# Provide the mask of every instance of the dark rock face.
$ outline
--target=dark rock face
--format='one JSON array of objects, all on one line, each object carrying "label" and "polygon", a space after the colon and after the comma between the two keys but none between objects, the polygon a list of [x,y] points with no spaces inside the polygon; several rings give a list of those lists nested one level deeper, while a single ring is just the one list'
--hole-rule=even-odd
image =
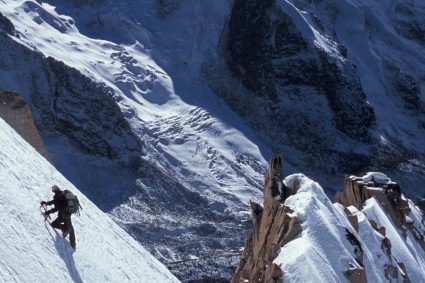
[{"label": "dark rock face", "polygon": [[[127,136],[131,139],[132,134],[129,126],[122,115],[118,105],[115,103],[112,91],[105,86],[94,83],[75,69],[70,68],[61,62],[49,57],[47,59],[48,65],[55,76],[50,75],[48,78],[53,94],[50,101],[52,112],[45,116],[43,112],[41,119],[46,120],[52,119],[55,129],[67,135],[73,143],[77,146],[84,152],[91,154],[97,154],[111,158],[116,158],[120,149],[116,148],[119,145],[113,143],[114,138],[123,138]],[[132,144],[127,144],[129,150],[137,150],[137,144],[134,140]]]},{"label": "dark rock face", "polygon": [[[261,96],[275,98],[276,94],[272,77],[276,73],[273,66],[273,60],[283,57],[290,57],[301,53],[307,49],[307,44],[296,29],[290,18],[277,9],[274,1],[235,1],[229,22],[228,47],[228,64],[234,75],[238,77],[246,87]],[[278,20],[271,20],[271,16],[278,13]],[[295,81],[300,78],[295,77],[287,79]]]},{"label": "dark rock face", "polygon": [[42,54],[32,51],[21,45],[17,45],[9,37],[0,35],[0,41],[3,48],[0,52],[0,68],[13,74],[15,68],[24,65],[19,63],[23,61],[27,62],[26,78],[21,78],[23,89],[22,93],[26,101],[30,101],[33,108],[35,122],[42,134],[53,133],[53,129],[67,137],[69,142],[84,152],[93,155],[97,155],[109,158],[116,158],[120,153],[127,153],[133,151],[141,151],[142,144],[134,135],[113,97],[113,92],[104,85],[96,83],[83,75],[78,71],[52,58],[45,58]]},{"label": "dark rock face", "polygon": [[405,72],[401,70],[396,66],[388,63],[387,68],[391,76],[390,80],[393,84],[394,92],[400,97],[404,107],[410,110],[421,110],[423,105],[420,96],[420,88],[414,77]]},{"label": "dark rock face", "polygon": [[6,33],[12,34],[15,32],[15,28],[13,24],[7,17],[3,16],[1,12],[0,13],[0,32],[2,32],[2,31]]},{"label": "dark rock face", "polygon": [[[342,52],[337,59],[320,48],[309,43],[298,30],[291,17],[274,1],[243,1],[235,0],[228,24],[225,42],[226,62],[233,76],[240,81],[247,91],[242,94],[231,90],[227,91],[212,82],[211,87],[227,100],[233,109],[248,120],[255,129],[268,133],[264,140],[276,150],[281,150],[275,141],[279,141],[307,153],[320,151],[341,166],[350,167],[344,160],[351,159],[367,159],[354,153],[341,152],[333,147],[334,140],[329,138],[336,135],[347,142],[371,143],[371,137],[369,131],[374,125],[375,115],[373,108],[368,104],[354,66],[343,58],[346,55],[342,47],[338,49]],[[314,161],[320,166],[320,161]],[[268,124],[273,120],[273,125]]]}]

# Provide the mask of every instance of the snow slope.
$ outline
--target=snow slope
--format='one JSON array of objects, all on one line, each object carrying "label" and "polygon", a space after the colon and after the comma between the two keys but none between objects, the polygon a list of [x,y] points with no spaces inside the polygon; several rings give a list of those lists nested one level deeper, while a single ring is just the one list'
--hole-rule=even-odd
[{"label": "snow slope", "polygon": [[[241,246],[250,223],[246,221],[249,214],[249,199],[261,199],[260,188],[270,152],[239,117],[201,81],[199,70],[205,55],[217,56],[215,48],[226,16],[223,12],[229,10],[231,1],[183,1],[178,16],[171,21],[159,20],[155,14],[156,1],[98,1],[93,5],[74,6],[70,1],[20,1],[3,0],[1,13],[13,23],[17,35],[9,40],[61,61],[93,80],[110,88],[115,100],[134,133],[143,144],[140,155],[129,157],[146,166],[135,172],[134,168],[128,169],[129,154],[124,149],[119,160],[108,160],[82,153],[60,133],[40,130],[47,149],[57,169],[140,242],[158,258],[168,262],[202,254],[215,253],[217,249],[224,251]],[[27,68],[27,57],[14,50],[12,43],[6,58],[17,58],[6,63],[6,68],[0,67],[0,86],[20,92],[29,104],[34,102],[37,95],[51,101],[55,101],[54,86],[47,85],[50,76],[37,76],[44,67],[33,64]],[[117,144],[124,143],[122,138],[111,142]],[[181,38],[191,36],[191,44]],[[37,126],[43,127],[45,123],[38,121]],[[74,113],[81,111],[76,105]],[[208,24],[220,21],[216,26]],[[33,76],[38,78],[33,85]]]},{"label": "snow slope", "polygon": [[[301,174],[294,174],[285,178],[284,183],[292,187],[295,179],[300,180],[300,190],[294,195],[289,197],[284,204],[293,210],[292,216],[296,216],[300,221],[303,231],[300,236],[282,247],[274,263],[281,264],[285,273],[283,277],[284,282],[346,282],[344,271],[355,269],[365,269],[368,282],[388,282],[384,270],[390,266],[397,267],[397,262],[404,263],[411,282],[425,282],[425,252],[417,243],[410,231],[405,239],[388,217],[378,202],[373,198],[369,199],[361,212],[352,207],[348,207],[359,219],[359,233],[357,233],[350,223],[344,211],[344,207],[339,203],[332,204],[318,183]],[[373,229],[368,219],[373,219],[378,223],[378,227],[386,227],[387,235],[392,245],[391,252],[393,256],[389,257],[382,251],[382,243],[383,237],[380,233]],[[419,231],[425,231],[425,226],[421,223],[420,210],[409,201],[411,211],[409,215],[416,224]],[[363,252],[363,267],[356,259],[356,247],[351,240],[350,233],[357,239]],[[403,281],[400,268],[397,277],[392,279],[399,282]]]},{"label": "snow slope", "polygon": [[[168,270],[90,201],[28,144],[11,128],[0,118],[0,189],[0,214],[2,218],[0,222],[0,282],[151,282],[179,282]],[[77,249],[73,250],[70,246],[68,240],[65,240],[46,223],[40,214],[39,205],[40,200],[48,200],[53,197],[49,187],[53,184],[57,184],[74,192],[79,198],[83,208],[80,217],[72,217],[77,240]]]},{"label": "snow slope", "polygon": [[[249,215],[248,200],[261,198],[260,188],[266,164],[263,156],[267,151],[240,118],[212,93],[195,75],[202,61],[194,55],[190,61],[183,61],[189,54],[197,54],[198,47],[206,52],[215,39],[204,40],[210,35],[208,25],[201,24],[205,19],[195,15],[199,10],[206,14],[210,5],[218,15],[224,3],[205,1],[193,5],[186,3],[178,24],[161,20],[146,14],[153,13],[156,1],[105,1],[98,5],[89,5],[76,8],[68,1],[6,1],[1,2],[1,13],[11,20],[19,37],[10,36],[10,40],[62,61],[93,80],[111,88],[116,101],[135,134],[144,145],[143,156],[129,156],[145,166],[135,173],[133,168],[128,169],[128,152],[121,152],[121,160],[107,160],[79,152],[63,135],[40,130],[47,149],[57,169],[95,203],[152,253],[164,262],[178,261],[188,257],[225,252],[242,244],[250,222],[245,221]],[[36,64],[26,67],[28,60],[11,43],[11,52],[6,51],[5,58],[17,58],[7,62],[5,68],[0,67],[0,86],[20,92],[30,105],[38,93],[43,99],[55,101],[55,95],[48,91],[55,88],[47,84],[49,76],[38,75],[43,67]],[[197,44],[189,45],[178,37],[181,32],[190,33],[194,24],[186,19],[195,17],[203,28],[197,31],[201,37],[193,37]],[[90,28],[85,24],[96,18],[96,12],[106,25]],[[124,35],[133,28],[137,28],[131,34],[137,40],[118,38],[115,35]],[[36,86],[23,82],[33,82],[32,77],[37,77]],[[120,145],[126,137],[111,142]],[[154,46],[148,41],[161,39]],[[217,26],[215,30],[218,36],[221,27]],[[45,123],[38,121],[37,126],[43,127]],[[131,24],[143,20],[137,27]],[[74,113],[81,111],[77,104]],[[178,56],[172,53],[177,50],[181,52]],[[232,265],[227,269],[234,272]]]}]

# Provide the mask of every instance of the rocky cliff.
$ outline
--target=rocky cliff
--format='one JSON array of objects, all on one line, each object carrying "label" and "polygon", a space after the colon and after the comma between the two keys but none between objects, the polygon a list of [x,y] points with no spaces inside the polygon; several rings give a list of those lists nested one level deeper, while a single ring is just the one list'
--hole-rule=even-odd
[{"label": "rocky cliff", "polygon": [[281,156],[276,156],[271,160],[269,169],[265,178],[264,195],[264,207],[251,201],[251,205],[254,225],[254,231],[251,232],[242,255],[240,263],[231,282],[244,282],[245,279],[249,282],[272,282],[279,279],[284,273],[279,266],[273,264],[273,260],[276,258],[279,248],[294,239],[298,234],[302,232],[302,228],[298,219],[290,215],[292,211],[289,207],[282,204],[281,200],[296,192],[297,184],[294,191],[282,184],[282,161]]},{"label": "rocky cliff", "polygon": [[[411,67],[413,61],[424,62],[423,56],[415,53],[424,48],[423,41],[417,36],[424,26],[418,15],[424,8],[419,4],[407,4],[396,1],[394,5],[376,8],[374,4],[359,3],[355,4],[331,1],[277,1],[235,0],[219,46],[223,59],[204,64],[203,73],[211,88],[219,95],[258,132],[264,142],[277,152],[294,152],[288,159],[288,163],[329,175],[322,182],[328,181],[335,173],[346,174],[378,169],[390,170],[403,184],[414,184],[406,175],[398,173],[413,167],[417,177],[422,178],[423,165],[424,155],[424,148],[420,141],[424,133],[423,71]],[[413,52],[413,57],[393,55],[405,49]],[[385,50],[379,47],[390,41],[398,42]],[[416,133],[415,137],[403,135],[412,131]],[[399,119],[391,119],[394,114],[404,116]]]},{"label": "rocky cliff", "polygon": [[282,156],[273,156],[265,180],[263,206],[251,202],[254,229],[249,236],[238,267],[231,282],[326,282],[334,282],[340,280],[352,282],[368,282],[400,280],[407,282],[418,282],[424,280],[425,256],[425,230],[423,213],[411,201],[403,196],[399,185],[381,173],[369,173],[359,177],[345,177],[344,192],[338,192],[336,197],[338,202],[334,204],[327,198],[318,184],[301,174],[295,175],[282,179]]},{"label": "rocky cliff", "polygon": [[[131,152],[141,151],[142,143],[131,130],[113,96],[113,91],[104,85],[95,81],[78,71],[51,57],[47,57],[31,48],[19,44],[14,40],[13,25],[9,24],[10,21],[0,15],[0,42],[2,46],[0,53],[0,72],[9,77],[9,82],[18,81],[22,82],[17,86],[12,86],[22,94],[24,99],[31,102],[35,123],[43,135],[60,135],[66,138],[71,145],[90,155],[105,157],[113,159]],[[25,61],[25,73],[20,69]]]},{"label": "rocky cliff", "polygon": [[48,161],[51,162],[51,160],[42,140],[40,135],[35,125],[32,117],[31,110],[24,100],[21,95],[15,92],[0,89],[0,117],[4,120],[13,128]]},{"label": "rocky cliff", "polygon": [[[351,211],[361,210],[369,199],[375,199],[380,205],[385,213],[389,217],[396,228],[401,231],[404,238],[407,238],[408,231],[412,234],[420,247],[425,251],[425,231],[417,226],[409,216],[412,211],[409,205],[410,200],[404,197],[404,196],[398,183],[392,181],[385,175],[381,173],[369,173],[361,177],[352,176],[344,178],[344,192],[337,192],[336,197],[337,201],[348,209],[344,210],[358,232],[359,229],[356,224],[358,221]],[[371,225],[385,237],[386,235],[386,227],[378,227],[376,222],[370,218]],[[388,238],[383,239],[383,245],[387,245]],[[421,222],[424,223],[424,217]]]},{"label": "rocky cliff", "polygon": [[[361,162],[346,163],[347,158],[358,161],[368,159],[367,155],[354,152],[348,152],[334,146],[335,141],[343,143],[349,142],[369,147],[372,140],[370,131],[375,122],[375,111],[368,102],[357,73],[356,67],[347,59],[344,45],[331,41],[333,52],[326,51],[324,47],[311,42],[311,36],[306,32],[309,28],[297,14],[295,8],[289,5],[285,6],[274,1],[259,1],[235,1],[222,41],[223,56],[229,73],[224,77],[211,67],[205,75],[216,92],[227,100],[232,108],[247,120],[257,131],[261,131],[265,141],[277,151],[282,151],[282,143],[301,151],[307,156],[315,156],[309,160],[311,166],[319,166],[329,172],[333,170],[357,170],[362,167]],[[230,81],[227,77],[232,77],[241,83],[242,87]]]}]

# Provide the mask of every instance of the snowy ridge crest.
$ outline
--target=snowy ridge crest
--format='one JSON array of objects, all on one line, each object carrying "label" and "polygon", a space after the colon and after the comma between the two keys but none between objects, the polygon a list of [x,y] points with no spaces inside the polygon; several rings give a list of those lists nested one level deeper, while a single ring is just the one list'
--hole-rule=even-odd
[{"label": "snowy ridge crest", "polygon": [[405,198],[401,192],[399,185],[384,174],[377,172],[370,172],[361,177],[346,177],[344,191],[337,194],[337,202],[333,204],[318,183],[302,174],[293,174],[282,180],[282,157],[276,154],[271,160],[264,187],[264,205],[251,203],[254,226],[243,252],[240,263],[231,282],[310,282],[383,282],[393,281],[423,282],[425,278],[425,229],[423,213],[410,200]]}]

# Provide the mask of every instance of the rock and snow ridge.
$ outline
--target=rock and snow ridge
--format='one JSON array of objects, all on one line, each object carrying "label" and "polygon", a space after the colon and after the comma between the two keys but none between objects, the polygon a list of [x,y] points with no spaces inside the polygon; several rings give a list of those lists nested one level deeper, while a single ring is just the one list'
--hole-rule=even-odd
[{"label": "rock and snow ridge", "polygon": [[[243,235],[248,225],[242,223],[249,199],[260,199],[259,187],[271,152],[262,142],[283,150],[297,170],[287,169],[292,172],[312,172],[306,168],[317,167],[320,172],[311,173],[319,179],[329,181],[334,174],[323,177],[323,171],[363,168],[370,165],[405,172],[399,176],[411,181],[411,194],[423,196],[417,185],[423,181],[424,163],[423,64],[423,3],[415,2],[325,1],[315,2],[299,0],[259,1],[106,0],[102,1],[84,0],[57,1],[1,0],[1,11],[10,21],[0,16],[0,34],[7,33],[11,36],[0,36],[0,86],[20,92],[32,106],[44,140],[57,168],[99,206],[109,201],[102,209],[111,213],[132,235],[166,261],[213,250],[238,246],[242,242],[233,235]],[[217,94],[241,94],[227,100],[239,103],[244,112],[251,104],[253,124],[263,130],[255,136],[243,120],[229,110],[228,105],[214,96],[205,81],[210,70],[203,63],[224,61],[221,55],[229,29],[227,21],[235,2],[247,4],[249,15],[247,22],[256,22],[259,26],[244,32],[236,25],[235,34],[244,36],[253,30],[250,44],[241,43],[260,52],[259,64],[238,56],[243,65],[237,68],[243,71],[246,63],[255,70],[270,66],[262,61],[264,43],[272,50],[283,51],[283,54],[271,53],[275,66],[284,70],[275,77],[285,85],[289,80],[289,89],[278,89],[279,100],[261,100],[258,94],[240,88],[241,82],[219,68],[214,89]],[[367,152],[370,146],[349,139],[334,127],[335,121],[343,131],[347,120],[353,137],[359,129],[357,121],[365,120],[370,127],[369,115],[358,115],[359,109],[370,109],[369,104],[374,108],[377,122],[371,130],[377,144],[376,153]],[[142,152],[128,153],[134,149],[133,135],[120,136],[105,115],[110,112],[122,122],[124,117],[134,133],[143,144]],[[82,153],[73,143],[78,141],[75,129],[94,134],[82,144],[87,152],[120,158],[112,161]],[[317,66],[318,56],[286,56],[299,51],[304,41],[319,48],[324,64]],[[329,95],[336,94],[338,120],[334,118],[326,97],[320,90],[316,96],[315,81]],[[339,71],[333,64],[326,64],[329,56],[349,68],[353,62],[358,68]],[[335,91],[335,84],[341,83],[356,92]],[[265,5],[276,4],[272,9],[258,9],[249,3]],[[292,41],[298,29],[303,31],[299,42]],[[267,91],[275,86],[261,83],[257,86]],[[259,31],[271,36],[269,42],[263,41]],[[275,28],[270,33],[258,19]],[[298,80],[305,81],[308,73],[307,85],[290,84]],[[226,80],[237,81],[224,90]],[[366,98],[362,94],[357,78],[361,81]],[[267,112],[274,119],[262,119]],[[324,72],[317,78],[317,67]],[[91,105],[92,99],[99,98],[95,106]],[[52,125],[50,114],[58,120]],[[267,74],[263,77],[268,81],[272,77]],[[174,206],[176,199],[183,200]],[[275,118],[281,118],[279,126]]]},{"label": "rock and snow ridge", "polygon": [[[0,224],[0,282],[179,282],[168,269],[150,254],[137,242],[90,201],[31,146],[7,124],[0,117],[0,213],[2,217]],[[75,229],[77,241],[77,249],[73,250],[69,244],[69,240],[65,240],[44,221],[39,208],[41,200],[48,200],[52,198],[50,187],[54,183],[73,192],[78,196],[83,207],[80,217],[73,216],[73,224]]]},{"label": "rock and snow ridge", "polygon": [[[397,184],[382,173],[372,172],[360,177],[347,177],[344,194],[345,198],[343,204],[331,202],[318,183],[302,174],[293,174],[282,180],[281,156],[275,156],[271,161],[264,188],[264,208],[255,203],[251,204],[253,213],[254,229],[251,233],[241,258],[240,264],[231,282],[285,282],[373,282],[425,282],[425,219],[420,209],[402,195]],[[360,207],[356,207],[359,195],[352,197],[353,187],[358,191],[367,191]]]}]

